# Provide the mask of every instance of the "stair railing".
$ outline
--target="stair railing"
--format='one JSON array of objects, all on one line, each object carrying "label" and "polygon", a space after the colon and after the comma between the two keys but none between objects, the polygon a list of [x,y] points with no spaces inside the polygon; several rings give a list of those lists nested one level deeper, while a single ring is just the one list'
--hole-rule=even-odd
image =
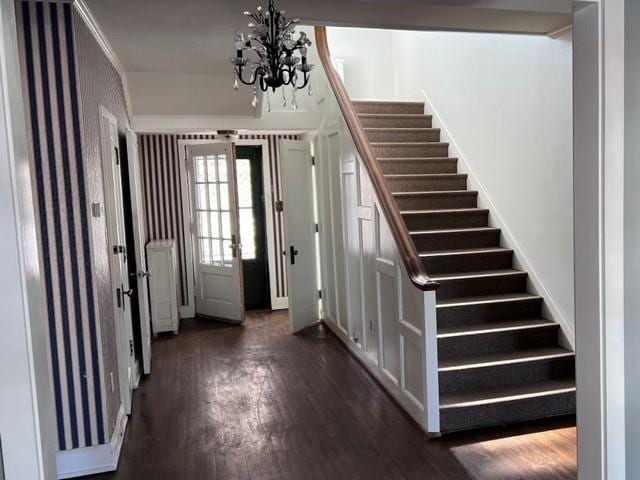
[{"label": "stair railing", "polygon": [[412,282],[417,288],[423,291],[435,290],[439,287],[439,283],[429,278],[427,274],[388,185],[385,179],[379,163],[370,145],[364,129],[343,83],[339,75],[333,66],[328,45],[325,26],[315,26],[316,46],[328,80],[356,147],[367,170],[395,241],[403,263]]}]

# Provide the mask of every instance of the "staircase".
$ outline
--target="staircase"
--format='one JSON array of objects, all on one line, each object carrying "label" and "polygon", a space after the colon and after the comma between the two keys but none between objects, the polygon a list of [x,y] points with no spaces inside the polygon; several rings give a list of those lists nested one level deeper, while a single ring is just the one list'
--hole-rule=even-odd
[{"label": "staircase", "polygon": [[424,103],[355,101],[353,103],[411,236],[430,277],[441,284],[437,291],[438,359],[441,429],[442,433],[575,413],[575,371],[574,353],[558,345],[559,325],[541,316],[542,298],[527,291],[527,273],[513,268],[513,251],[500,245],[500,229],[488,225],[488,209],[477,208],[477,192],[467,190],[467,175],[457,172],[457,158],[449,158],[448,144],[440,141],[440,130],[432,128],[431,116],[424,115]]}]

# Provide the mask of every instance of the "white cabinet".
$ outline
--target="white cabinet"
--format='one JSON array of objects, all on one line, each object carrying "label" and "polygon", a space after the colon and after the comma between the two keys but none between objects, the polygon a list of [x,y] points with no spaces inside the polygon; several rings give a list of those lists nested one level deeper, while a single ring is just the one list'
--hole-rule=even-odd
[{"label": "white cabinet", "polygon": [[179,326],[178,305],[176,240],[157,240],[147,243],[147,257],[149,272],[150,302],[152,326],[154,336],[161,332],[172,332],[177,335]]}]

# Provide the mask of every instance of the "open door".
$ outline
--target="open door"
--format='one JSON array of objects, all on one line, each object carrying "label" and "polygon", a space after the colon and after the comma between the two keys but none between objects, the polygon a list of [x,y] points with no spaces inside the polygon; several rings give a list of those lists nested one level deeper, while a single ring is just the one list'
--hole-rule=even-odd
[{"label": "open door", "polygon": [[244,310],[242,290],[242,258],[240,240],[238,232],[238,217],[234,151],[232,143],[209,143],[187,146],[187,165],[191,203],[191,228],[193,243],[195,279],[195,307],[196,315],[240,323],[244,320]]},{"label": "open door", "polygon": [[141,215],[144,209],[138,149],[137,136],[132,130],[127,130],[127,140],[129,175],[129,186],[131,194],[131,204],[136,267],[135,280],[137,300],[139,311],[141,346],[142,369],[144,374],[149,374],[151,369],[151,330],[148,279],[149,273],[147,267],[145,243],[144,220]]},{"label": "open door", "polygon": [[316,258],[315,227],[313,201],[312,159],[308,142],[288,140],[280,140],[282,183],[284,207],[284,222],[286,241],[286,248],[283,253],[287,258],[287,266],[289,294],[289,318],[292,331],[296,332],[318,321],[318,293],[316,271]]},{"label": "open door", "polygon": [[122,180],[117,122],[114,116],[101,106],[100,112],[104,194],[108,243],[116,335],[117,335],[118,371],[121,400],[127,414],[131,414],[131,405],[132,393],[135,383],[135,360],[132,325],[130,297],[134,294],[129,286],[124,215],[122,188]]}]

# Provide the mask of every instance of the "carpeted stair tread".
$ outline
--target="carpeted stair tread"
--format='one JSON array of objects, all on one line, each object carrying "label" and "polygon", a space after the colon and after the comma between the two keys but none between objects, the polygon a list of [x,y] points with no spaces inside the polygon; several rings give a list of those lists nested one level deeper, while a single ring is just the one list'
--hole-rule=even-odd
[{"label": "carpeted stair tread", "polygon": [[423,258],[439,256],[458,255],[467,255],[489,253],[512,252],[514,251],[508,248],[498,247],[493,248],[473,248],[458,250],[446,250],[423,252],[419,252],[419,256]]},{"label": "carpeted stair tread", "polygon": [[457,214],[485,212],[489,213],[489,209],[475,208],[459,208],[457,209],[417,209],[413,210],[409,209],[400,211],[401,215],[419,215],[428,214],[432,215],[447,214]]},{"label": "carpeted stair tread", "polygon": [[[441,162],[443,163],[456,162],[459,160],[455,157],[378,157],[378,162],[433,162],[437,163]],[[461,190],[464,192],[465,190]]]},{"label": "carpeted stair tread", "polygon": [[437,308],[442,308],[460,306],[497,303],[516,302],[524,300],[532,300],[534,299],[541,300],[540,296],[526,292],[514,293],[491,295],[487,295],[472,297],[463,297],[448,299],[437,302]]},{"label": "carpeted stair tread", "polygon": [[441,395],[440,404],[440,409],[452,409],[493,404],[507,402],[511,402],[520,400],[545,397],[575,392],[576,388],[574,379],[554,379],[530,385],[514,386],[502,388],[490,388],[451,393]]},{"label": "carpeted stair tread", "polygon": [[[444,147],[449,145],[448,142],[429,142],[421,141],[419,142],[370,142],[371,146],[376,147],[387,146],[396,147],[400,147],[411,146],[409,147],[418,146],[439,146]],[[380,158],[399,158],[397,157],[377,157]],[[434,157],[437,158],[448,158],[446,157]]]},{"label": "carpeted stair tread", "polygon": [[479,355],[457,357],[449,359],[440,360],[438,370],[440,372],[477,369],[511,364],[544,361],[555,358],[573,357],[575,353],[560,346],[551,347],[531,349],[524,349],[506,353],[495,353]]},{"label": "carpeted stair tread", "polygon": [[481,271],[461,272],[454,274],[438,274],[429,276],[434,280],[439,281],[473,278],[485,278],[490,279],[493,277],[515,275],[513,276],[526,275],[526,272],[514,269],[500,269],[498,270],[487,270]]},{"label": "carpeted stair tread", "polygon": [[437,338],[451,338],[475,335],[492,334],[492,333],[516,331],[533,329],[554,328],[560,327],[556,322],[545,319],[517,319],[495,322],[491,322],[483,324],[461,325],[443,328],[439,328]]},{"label": "carpeted stair tread", "polygon": [[450,233],[470,233],[475,232],[494,231],[498,231],[501,229],[494,227],[473,227],[471,228],[460,228],[441,230],[443,229],[431,230],[413,230],[409,231],[409,235],[420,235],[431,234],[431,233],[440,235]]}]

